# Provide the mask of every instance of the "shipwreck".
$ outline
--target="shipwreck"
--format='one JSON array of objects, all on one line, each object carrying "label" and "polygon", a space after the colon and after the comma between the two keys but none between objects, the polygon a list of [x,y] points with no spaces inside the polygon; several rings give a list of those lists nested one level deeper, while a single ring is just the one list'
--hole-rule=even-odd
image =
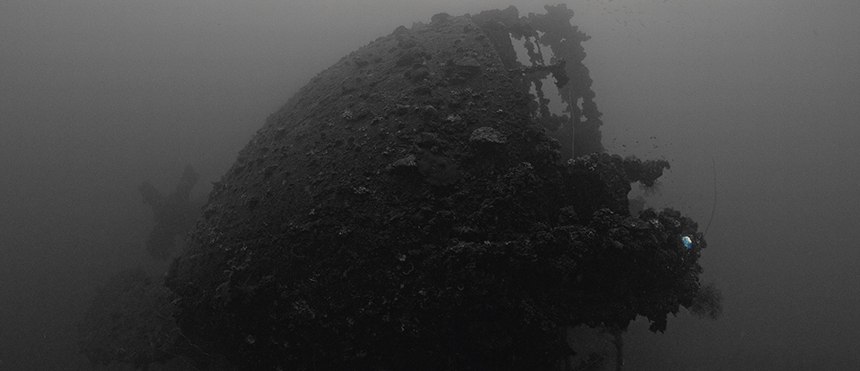
[{"label": "shipwreck", "polygon": [[665,331],[668,315],[694,305],[701,288],[699,258],[707,243],[694,221],[671,209],[630,212],[628,194],[634,182],[651,187],[669,163],[608,155],[601,144],[601,121],[581,44],[590,38],[570,22],[574,12],[560,5],[545,7],[546,13],[521,16],[515,7],[455,17],[442,13],[409,28],[403,26],[351,53],[315,77],[266,121],[211,193],[184,252],[174,261],[164,282],[170,290],[169,310],[185,345],[174,349],[195,349],[196,354],[218,354],[244,369],[299,370],[496,370],[581,369],[564,335],[572,326],[601,326],[619,333],[637,316],[647,317],[653,331]]}]

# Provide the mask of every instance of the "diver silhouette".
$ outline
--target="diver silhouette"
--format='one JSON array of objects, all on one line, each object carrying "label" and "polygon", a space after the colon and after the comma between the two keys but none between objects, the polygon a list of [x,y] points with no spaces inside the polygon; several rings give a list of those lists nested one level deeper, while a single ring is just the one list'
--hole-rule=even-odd
[{"label": "diver silhouette", "polygon": [[199,212],[200,206],[190,200],[190,192],[200,177],[189,164],[185,169],[180,181],[173,192],[165,197],[151,184],[145,181],[140,184],[139,190],[143,198],[143,203],[152,207],[155,224],[146,243],[147,250],[152,257],[159,260],[167,260],[171,254],[177,237],[184,237],[192,228]]}]

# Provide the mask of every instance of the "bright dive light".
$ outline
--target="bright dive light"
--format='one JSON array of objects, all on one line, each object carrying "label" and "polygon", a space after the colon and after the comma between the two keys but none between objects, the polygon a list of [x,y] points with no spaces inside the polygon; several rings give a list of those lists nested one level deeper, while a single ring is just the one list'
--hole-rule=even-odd
[{"label": "bright dive light", "polygon": [[684,245],[687,249],[691,249],[692,247],[692,241],[690,237],[688,236],[683,236],[682,239],[682,241]]}]

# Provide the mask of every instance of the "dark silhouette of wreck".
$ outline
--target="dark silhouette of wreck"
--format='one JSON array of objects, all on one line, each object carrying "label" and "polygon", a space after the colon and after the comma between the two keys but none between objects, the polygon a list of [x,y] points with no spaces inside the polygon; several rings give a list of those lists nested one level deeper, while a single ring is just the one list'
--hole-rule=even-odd
[{"label": "dark silhouette of wreck", "polygon": [[[164,283],[170,290],[171,315],[184,342],[200,354],[224,356],[241,369],[281,370],[582,370],[609,359],[599,354],[577,355],[565,339],[566,330],[575,326],[603,327],[613,335],[621,359],[621,335],[636,316],[647,317],[653,331],[665,331],[668,315],[694,306],[701,293],[699,258],[707,243],[695,222],[676,211],[644,209],[632,216],[627,196],[634,182],[651,187],[669,163],[608,155],[601,146],[600,122],[582,45],[589,37],[570,24],[573,12],[563,5],[545,7],[547,14],[520,16],[515,7],[456,17],[441,13],[410,28],[402,27],[354,52],[316,76],[267,121],[214,188],[184,252],[172,264]],[[562,115],[550,109],[550,99],[560,99],[566,108]],[[149,249],[157,257],[165,257],[163,244]],[[171,230],[152,238],[159,243],[174,235]]]},{"label": "dark silhouette of wreck", "polygon": [[183,175],[172,193],[164,196],[150,183],[145,181],[140,184],[139,190],[143,198],[143,203],[152,207],[155,224],[146,242],[146,249],[152,257],[159,260],[167,260],[176,249],[176,245],[181,245],[181,239],[185,237],[193,227],[194,223],[200,212],[200,205],[191,200],[191,191],[200,177],[189,164],[185,169]]}]

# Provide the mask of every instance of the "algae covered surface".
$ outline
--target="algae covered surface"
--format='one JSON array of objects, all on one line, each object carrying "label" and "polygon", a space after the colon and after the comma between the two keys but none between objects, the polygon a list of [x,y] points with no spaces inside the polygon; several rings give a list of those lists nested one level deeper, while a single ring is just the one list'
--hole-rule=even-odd
[{"label": "algae covered surface", "polygon": [[[566,117],[549,114],[527,88],[529,79],[553,77],[557,86],[588,97],[590,81],[581,59],[536,60],[526,67],[512,59],[512,39],[554,35],[556,55],[578,50],[557,40],[577,45],[588,37],[569,24],[572,12],[561,6],[547,8],[547,16],[519,17],[515,8],[457,17],[439,14],[428,23],[400,29],[350,54],[312,80],[265,123],[216,187],[193,233],[190,248],[173,263],[166,284],[176,295],[176,323],[195,344],[248,366],[281,368],[436,369],[511,369],[555,367],[571,352],[563,339],[566,327],[583,324],[623,329],[639,314],[652,320],[652,331],[665,331],[667,315],[691,304],[699,288],[697,259],[705,243],[694,222],[671,210],[629,213],[627,195],[635,181],[650,186],[669,165],[664,161],[643,161],[600,153],[576,156],[577,142],[591,142],[588,148],[600,149],[599,122],[584,122],[566,145],[545,124]],[[694,248],[685,248],[681,237],[691,237]],[[596,108],[589,115],[599,120]]]},{"label": "algae covered surface", "polygon": [[174,357],[183,350],[184,340],[171,315],[170,292],[158,281],[147,275],[144,271],[138,269],[118,273],[106,284],[99,288],[91,306],[80,323],[79,345],[82,352],[94,364],[110,365],[114,362],[130,364],[140,367],[156,362],[162,362]]}]

